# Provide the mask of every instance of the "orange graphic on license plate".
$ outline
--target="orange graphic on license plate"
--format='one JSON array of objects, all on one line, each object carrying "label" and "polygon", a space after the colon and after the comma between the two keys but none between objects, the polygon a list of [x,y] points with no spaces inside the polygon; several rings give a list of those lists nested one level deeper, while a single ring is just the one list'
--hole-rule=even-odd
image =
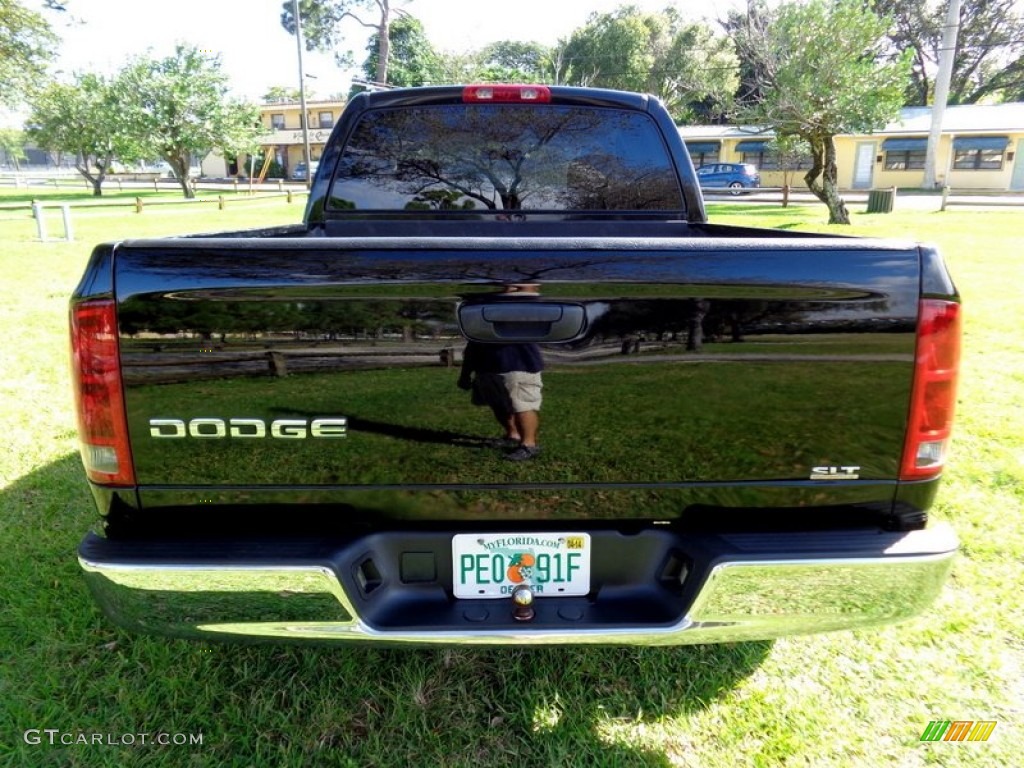
[{"label": "orange graphic on license plate", "polygon": [[534,555],[530,553],[518,553],[512,556],[507,572],[507,576],[510,581],[514,583],[519,584],[531,578],[535,559]]}]

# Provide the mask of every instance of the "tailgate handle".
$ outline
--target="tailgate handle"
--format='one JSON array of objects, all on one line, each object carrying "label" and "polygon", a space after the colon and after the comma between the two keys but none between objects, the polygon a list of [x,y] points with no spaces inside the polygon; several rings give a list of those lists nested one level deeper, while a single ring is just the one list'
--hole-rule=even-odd
[{"label": "tailgate handle", "polygon": [[583,306],[575,304],[528,302],[502,302],[487,304],[465,304],[459,307],[458,314],[460,329],[467,338],[474,341],[518,343],[535,342],[557,342],[570,340],[580,335],[584,328],[586,314]]}]

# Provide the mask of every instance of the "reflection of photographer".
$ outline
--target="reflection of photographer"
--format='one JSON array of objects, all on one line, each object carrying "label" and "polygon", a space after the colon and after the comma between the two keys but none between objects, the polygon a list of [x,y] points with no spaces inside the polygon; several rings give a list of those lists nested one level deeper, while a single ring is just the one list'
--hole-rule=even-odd
[{"label": "reflection of photographer", "polygon": [[535,344],[487,344],[471,341],[466,345],[458,386],[466,390],[473,389],[473,404],[489,406],[505,433],[502,444],[514,449],[504,457],[512,462],[533,459],[540,451],[537,440],[542,392],[541,372],[544,368],[540,348]]}]

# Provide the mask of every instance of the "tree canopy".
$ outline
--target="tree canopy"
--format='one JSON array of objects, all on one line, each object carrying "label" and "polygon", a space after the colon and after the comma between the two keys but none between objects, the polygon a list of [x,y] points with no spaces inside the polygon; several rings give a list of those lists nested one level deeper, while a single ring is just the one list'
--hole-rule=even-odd
[{"label": "tree canopy", "polygon": [[24,132],[18,129],[8,128],[0,128],[0,150],[2,150],[5,162],[13,163],[16,171],[20,169],[20,162],[26,159],[25,146],[25,142],[26,138]]},{"label": "tree canopy", "polygon": [[[346,18],[350,18],[357,23],[373,30],[377,48],[376,67],[371,78],[375,83],[388,84],[388,69],[391,57],[389,51],[391,39],[389,31],[392,22],[406,14],[391,0],[299,0],[298,6],[302,24],[302,30],[307,50],[337,51],[342,41],[339,24]],[[296,32],[293,0],[287,0],[282,4],[281,25],[293,36]],[[339,66],[347,66],[352,63],[350,53],[335,54]]]},{"label": "tree canopy", "polygon": [[727,109],[736,87],[737,62],[728,39],[716,36],[707,25],[686,22],[671,8],[658,13],[645,13],[632,6],[624,6],[610,13],[592,14],[586,23],[561,44],[557,53],[559,81],[568,84],[619,89],[653,93],[662,99],[678,122],[693,122],[700,118],[706,120],[721,116]]},{"label": "tree canopy", "polygon": [[52,152],[68,153],[74,156],[76,169],[92,184],[94,196],[101,196],[104,179],[111,170],[115,161],[130,162],[144,157],[142,143],[122,118],[127,105],[127,95],[123,80],[89,73],[76,75],[71,84],[52,82],[33,98],[32,108],[28,123],[28,133],[40,147]]},{"label": "tree canopy", "polygon": [[[743,50],[735,51],[729,40],[702,23],[687,22],[671,5],[661,12],[646,12],[628,4],[608,13],[596,13],[553,48],[529,42],[501,41],[475,51],[441,52],[432,46],[420,26],[395,0],[299,0],[306,45],[310,50],[337,51],[343,42],[341,24],[347,18],[374,31],[362,69],[367,80],[392,85],[478,81],[550,82],[651,92],[663,99],[678,122],[721,122],[729,116],[738,76],[743,82],[741,92],[749,95],[759,86]],[[964,0],[950,98],[953,104],[1024,98],[1024,12],[1019,0]],[[908,59],[905,105],[929,104],[941,41],[944,4],[938,0],[860,0],[860,9],[891,20],[883,35],[888,42],[881,52],[900,67]],[[821,43],[845,51],[850,50],[838,28],[827,29]],[[292,0],[282,2],[282,25],[295,33]],[[730,34],[745,14],[735,12],[725,25]],[[351,54],[335,55],[340,66],[352,66]],[[747,4],[753,11],[766,5],[760,0]]]},{"label": "tree canopy", "polygon": [[[439,51],[431,43],[420,20],[409,14],[402,14],[389,24],[390,43],[388,49],[390,59],[387,70],[387,85],[397,87],[407,87],[474,82],[550,82],[555,73],[551,49],[538,43],[507,40],[493,42],[480,49],[455,53]],[[379,83],[380,61],[379,31],[370,35],[366,48],[367,55],[362,64],[362,72],[367,81]]]},{"label": "tree canopy", "polygon": [[[965,0],[961,6],[956,50],[953,57],[953,68],[948,101],[952,104],[970,104],[988,100],[1017,100],[1024,96],[1024,9],[1018,0]],[[925,106],[931,102],[941,46],[946,4],[919,0],[876,0],[875,11],[893,18],[887,34],[892,55],[898,57],[909,51],[912,63],[905,99],[907,105]]]},{"label": "tree canopy", "polygon": [[29,9],[16,0],[0,0],[0,104],[11,107],[21,103],[38,88],[40,83],[44,81],[47,67],[54,56],[58,40],[46,19],[39,13]]},{"label": "tree canopy", "polygon": [[771,10],[762,5],[751,7],[734,32],[737,45],[751,64],[757,87],[755,96],[742,107],[738,116],[745,122],[772,128],[778,136],[798,136],[810,145],[812,166],[804,178],[809,189],[829,207],[830,223],[849,224],[849,215],[837,188],[835,135],[867,132],[880,129],[899,114],[910,61],[905,55],[894,61],[885,61],[885,35],[890,21],[878,17],[859,0],[810,0],[784,3]]},{"label": "tree canopy", "polygon": [[229,152],[250,151],[255,149],[260,131],[257,106],[227,98],[227,77],[220,68],[219,57],[211,56],[191,47],[179,45],[173,55],[160,59],[141,57],[134,60],[123,71],[122,76],[130,95],[121,117],[141,143],[146,156],[159,156],[171,165],[187,198],[193,196],[188,177],[192,156],[218,148]]},{"label": "tree canopy", "polygon": [[[394,20],[389,27],[390,43],[388,47],[390,60],[386,76],[388,84],[397,87],[411,87],[439,83],[441,78],[441,60],[428,39],[420,21],[412,16],[404,15]],[[362,65],[363,74],[369,82],[386,82],[378,80],[381,70],[379,57],[381,49],[378,32],[373,32],[366,46],[367,56]]]},{"label": "tree canopy", "polygon": [[474,55],[474,65],[473,82],[535,83],[548,81],[554,77],[552,50],[540,43],[504,40],[488,44]]},{"label": "tree canopy", "polygon": [[[301,94],[299,88],[279,85],[275,85],[268,88],[262,97],[264,103],[287,102],[299,102]],[[306,98],[313,98],[314,94],[309,88],[306,88]]]},{"label": "tree canopy", "polygon": [[103,181],[115,162],[131,162],[159,157],[170,164],[187,198],[195,196],[188,179],[193,156],[217,149],[234,152],[255,150],[260,132],[257,107],[227,97],[227,76],[221,71],[219,58],[202,53],[195,48],[179,45],[173,55],[160,59],[137,57],[110,78],[91,73],[76,75],[71,83],[52,82],[32,99],[28,131],[44,150],[73,154],[78,171],[93,184],[94,195],[101,195]]}]

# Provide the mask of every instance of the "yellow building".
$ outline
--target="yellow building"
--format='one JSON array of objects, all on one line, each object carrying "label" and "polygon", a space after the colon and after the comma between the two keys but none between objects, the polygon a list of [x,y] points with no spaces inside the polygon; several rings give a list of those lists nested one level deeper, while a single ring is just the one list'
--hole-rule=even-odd
[{"label": "yellow building", "polygon": [[[947,107],[937,153],[936,172],[938,184],[957,190],[1024,191],[1024,102],[994,105],[967,105]],[[903,108],[899,119],[874,134],[836,136],[838,180],[841,189],[864,189],[894,187],[918,188],[923,185],[925,156],[931,113],[928,107]],[[761,171],[762,187],[782,186],[784,173],[770,150],[771,132],[736,126],[684,126],[679,129],[696,166],[719,162],[740,162],[756,164]],[[790,184],[803,185],[802,176],[811,165],[806,157],[791,174]]]},{"label": "yellow building", "polygon": [[[291,178],[298,164],[304,161],[302,106],[296,102],[277,102],[260,105],[260,120],[267,132],[261,139],[262,150],[281,166],[287,178]],[[336,100],[322,101],[307,100],[306,123],[309,127],[310,157],[313,162],[318,161],[334,126],[345,106],[345,102]]]}]

